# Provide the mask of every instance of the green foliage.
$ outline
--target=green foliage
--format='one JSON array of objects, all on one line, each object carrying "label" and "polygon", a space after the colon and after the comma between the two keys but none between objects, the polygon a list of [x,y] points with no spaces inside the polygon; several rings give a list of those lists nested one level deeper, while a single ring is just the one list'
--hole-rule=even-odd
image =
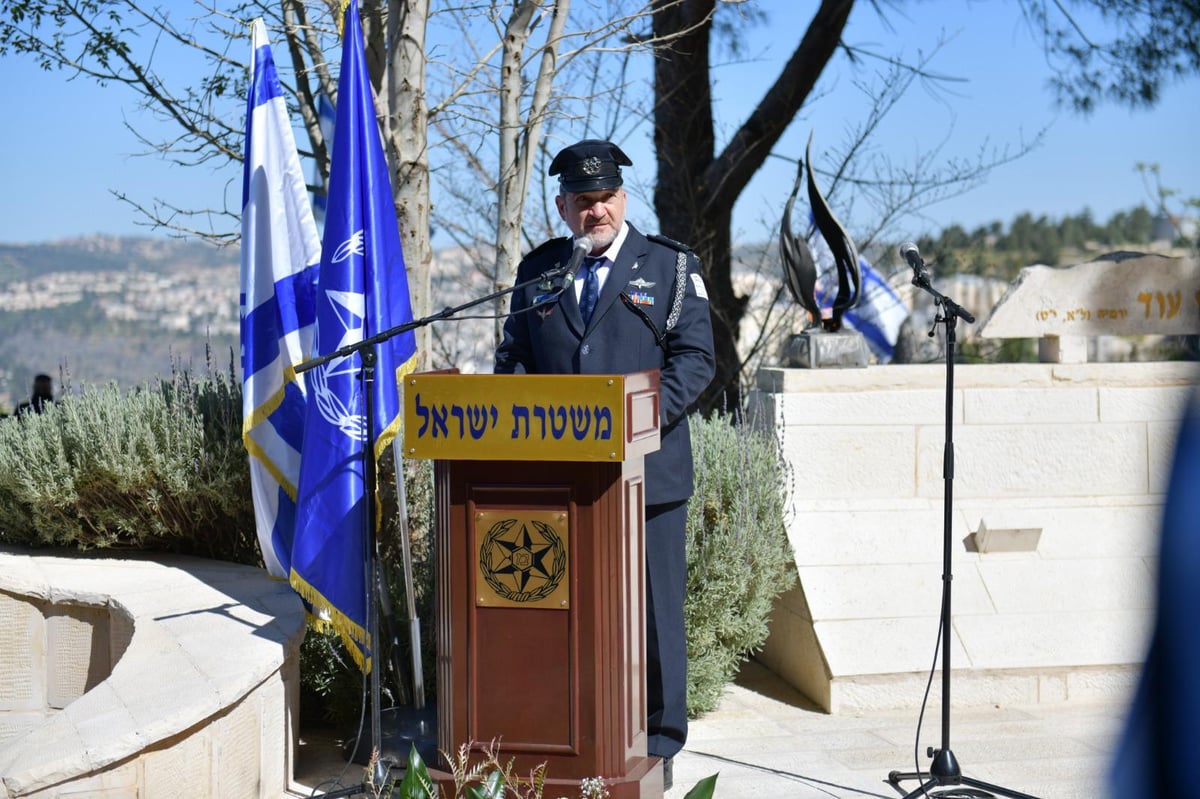
[{"label": "green foliage", "polygon": [[1021,0],[1022,11],[1031,28],[1042,37],[1052,75],[1050,83],[1058,102],[1086,115],[1106,99],[1131,108],[1152,108],[1160,101],[1162,88],[1180,79],[1200,73],[1200,5],[1172,0],[1083,0],[1068,4],[1052,0]]},{"label": "green foliage", "polygon": [[1022,268],[1037,263],[1053,266],[1091,258],[1101,253],[1123,248],[1141,249],[1151,242],[1154,226],[1154,216],[1144,205],[1115,213],[1103,224],[1096,223],[1089,209],[1056,220],[1044,215],[1036,217],[1027,212],[1017,215],[1006,228],[998,220],[969,232],[958,225],[949,225],[937,237],[923,236],[917,240],[918,247],[936,264],[936,274],[943,275],[966,273],[1012,281]]},{"label": "green foliage", "polygon": [[995,364],[1000,363],[1038,363],[1037,340],[1032,338],[998,339],[984,339],[976,337],[962,342],[959,348],[958,362],[967,363]]},{"label": "green foliage", "polygon": [[0,420],[0,541],[12,544],[86,549],[115,548],[180,552],[245,563],[259,563],[245,454],[241,441],[240,387],[230,373],[198,379],[179,371],[171,379],[124,393],[114,384],[103,387],[86,387],[40,413]]},{"label": "green foliage", "polygon": [[734,426],[728,416],[715,415],[710,418],[695,417],[692,421],[693,452],[696,469],[696,490],[688,509],[688,585],[685,609],[689,656],[688,699],[690,715],[712,710],[746,656],[763,645],[767,637],[769,616],[775,598],[795,580],[794,560],[783,522],[788,473],[775,438],[747,424]]},{"label": "green foliage", "polygon": [[[546,777],[544,764],[538,767],[525,779],[513,773],[512,763],[501,761],[499,748],[494,743],[482,749],[483,758],[474,763],[470,761],[477,750],[467,745],[461,746],[455,758],[447,757],[454,780],[454,799],[542,799]],[[414,746],[410,751],[409,760],[400,784],[373,785],[374,759],[367,767],[367,783],[376,797],[389,797],[393,799],[438,799],[442,795],[434,784],[427,767]],[[579,799],[604,799],[611,795],[600,777],[581,780]],[[685,799],[711,799],[714,794],[717,778],[716,773],[703,779],[686,794]]]}]

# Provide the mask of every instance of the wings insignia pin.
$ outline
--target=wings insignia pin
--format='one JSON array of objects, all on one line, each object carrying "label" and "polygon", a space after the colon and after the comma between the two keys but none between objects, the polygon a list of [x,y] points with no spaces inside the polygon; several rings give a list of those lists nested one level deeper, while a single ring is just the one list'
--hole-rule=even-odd
[{"label": "wings insignia pin", "polygon": [[654,287],[657,283],[644,280],[640,276],[633,280],[629,281],[628,285],[636,289],[646,289]]}]

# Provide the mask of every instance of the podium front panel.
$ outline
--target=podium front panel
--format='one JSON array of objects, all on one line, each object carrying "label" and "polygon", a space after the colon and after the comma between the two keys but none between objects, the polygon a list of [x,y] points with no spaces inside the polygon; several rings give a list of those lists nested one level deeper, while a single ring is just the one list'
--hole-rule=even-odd
[{"label": "podium front panel", "polygon": [[[503,757],[515,757],[520,770],[546,762],[548,776],[561,778],[622,777],[638,769],[646,759],[645,653],[644,476],[639,457],[633,464],[597,464],[447,461],[437,463],[439,489],[448,510],[439,520],[438,551],[439,612],[438,659],[439,748],[453,752],[464,742],[484,744],[497,739]],[[506,568],[505,579],[527,570],[527,580],[505,583],[540,601],[539,591],[555,574],[547,567],[556,539],[564,545],[568,593],[556,606],[495,602],[480,557]],[[496,556],[497,537],[517,557],[510,563]],[[518,530],[522,519],[537,521],[548,529]]]}]

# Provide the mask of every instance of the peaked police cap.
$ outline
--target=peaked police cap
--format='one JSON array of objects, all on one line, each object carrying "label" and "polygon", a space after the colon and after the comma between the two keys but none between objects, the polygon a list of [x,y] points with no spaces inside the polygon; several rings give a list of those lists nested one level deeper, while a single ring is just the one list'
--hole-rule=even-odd
[{"label": "peaked police cap", "polygon": [[549,167],[549,176],[558,175],[561,188],[564,192],[577,193],[617,188],[623,185],[620,166],[632,166],[631,159],[616,145],[605,140],[588,139],[566,147],[557,154]]}]

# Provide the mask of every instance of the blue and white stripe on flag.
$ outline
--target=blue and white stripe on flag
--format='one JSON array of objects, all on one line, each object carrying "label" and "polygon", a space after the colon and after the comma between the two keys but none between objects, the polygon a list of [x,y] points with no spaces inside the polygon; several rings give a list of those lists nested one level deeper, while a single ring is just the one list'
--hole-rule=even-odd
[{"label": "blue and white stripe on flag", "polygon": [[320,259],[320,241],[309,204],[307,190],[281,86],[263,21],[257,18],[252,25],[252,59],[247,108],[243,182],[240,297],[241,362],[243,378],[243,440],[248,452],[256,527],[264,562],[271,575],[286,579],[289,574],[306,389],[292,367],[309,357],[315,308],[314,286]]},{"label": "blue and white stripe on flag", "polygon": [[[307,372],[309,393],[298,496],[296,532],[292,556],[291,584],[340,634],[365,671],[370,668],[367,610],[372,597],[366,571],[377,512],[369,515],[365,506],[364,448],[377,460],[401,425],[397,381],[414,368],[416,360],[415,334],[410,331],[376,345],[377,362],[372,401],[374,429],[367,432],[360,357],[358,353],[330,361]],[[346,9],[329,190],[317,298],[317,325],[313,352],[325,355],[412,320],[411,302],[387,166],[372,98],[357,4],[352,0]]]},{"label": "blue and white stripe on flag", "polygon": [[[901,326],[910,314],[908,307],[882,276],[860,255],[861,288],[858,303],[844,313],[843,320],[846,326],[861,333],[872,352],[881,363],[891,362]],[[814,258],[818,274],[815,290],[816,298],[823,308],[830,306],[837,291],[836,265],[831,251],[821,234],[814,228],[807,241]]]}]

